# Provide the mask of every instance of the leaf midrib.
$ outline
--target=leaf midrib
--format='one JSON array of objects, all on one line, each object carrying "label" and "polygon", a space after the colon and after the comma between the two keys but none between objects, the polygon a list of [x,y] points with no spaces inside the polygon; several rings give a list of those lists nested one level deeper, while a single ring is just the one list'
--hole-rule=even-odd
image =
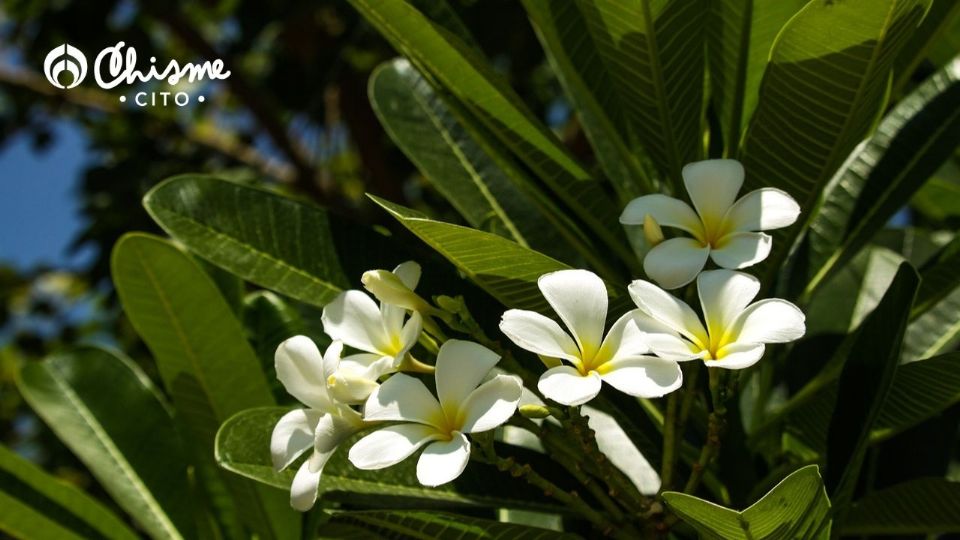
[{"label": "leaf midrib", "polygon": [[[266,252],[256,248],[253,244],[243,242],[232,236],[209,225],[204,222],[160,205],[157,210],[164,211],[170,217],[185,221],[206,231],[219,240],[225,240],[238,247],[246,249],[273,264],[282,268],[287,271],[300,276],[315,284],[320,286],[335,294],[343,291],[340,287],[324,280],[305,270],[292,265]],[[175,231],[168,230],[167,232],[176,237]]]},{"label": "leaf midrib", "polygon": [[163,511],[159,503],[125,459],[121,451],[115,445],[103,428],[70,386],[60,379],[61,375],[58,368],[51,366],[48,371],[50,378],[82,418],[96,439],[106,451],[108,457],[120,470],[123,475],[145,503],[150,513],[165,532],[169,534],[171,538],[183,538],[179,532]]}]

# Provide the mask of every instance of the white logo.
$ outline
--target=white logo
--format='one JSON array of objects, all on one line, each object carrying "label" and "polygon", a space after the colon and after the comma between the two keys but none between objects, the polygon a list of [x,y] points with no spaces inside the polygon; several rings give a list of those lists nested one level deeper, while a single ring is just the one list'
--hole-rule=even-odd
[{"label": "white logo", "polygon": [[[123,85],[130,86],[153,82],[164,83],[170,86],[172,91],[140,91],[133,93],[133,101],[136,106],[187,106],[192,98],[187,92],[176,88],[178,84],[227,79],[232,72],[225,69],[223,60],[219,59],[197,63],[182,63],[171,59],[166,65],[158,64],[156,57],[149,57],[149,65],[145,71],[138,68],[138,58],[136,49],[120,41],[116,45],[104,48],[96,56],[93,66],[94,78],[98,86],[106,91]],[[65,43],[49,52],[44,63],[44,72],[49,82],[57,88],[68,89],[78,86],[87,75],[87,61],[85,55],[75,47]],[[73,76],[69,85],[62,85],[59,79],[64,71],[68,72]],[[127,95],[119,95],[120,103],[127,103]],[[206,97],[199,94],[194,100],[203,103]]]},{"label": "white logo", "polygon": [[[64,42],[49,52],[44,61],[44,72],[49,82],[56,87],[62,89],[69,89],[78,86],[87,75],[87,63],[85,55],[78,49]],[[59,77],[65,71],[69,72],[73,78],[69,85],[64,85],[59,82]]]}]

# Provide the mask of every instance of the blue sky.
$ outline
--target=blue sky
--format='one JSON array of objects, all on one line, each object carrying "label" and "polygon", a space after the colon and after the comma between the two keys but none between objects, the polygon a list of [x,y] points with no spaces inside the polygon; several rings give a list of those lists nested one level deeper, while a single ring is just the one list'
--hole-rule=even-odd
[{"label": "blue sky", "polygon": [[19,135],[0,148],[0,262],[13,265],[18,268],[27,269],[39,264],[61,267],[75,268],[90,260],[91,252],[69,256],[66,249],[82,225],[74,192],[86,159],[86,142],[82,131],[71,123],[57,120],[54,124],[54,142],[45,152],[35,152],[28,137]]}]

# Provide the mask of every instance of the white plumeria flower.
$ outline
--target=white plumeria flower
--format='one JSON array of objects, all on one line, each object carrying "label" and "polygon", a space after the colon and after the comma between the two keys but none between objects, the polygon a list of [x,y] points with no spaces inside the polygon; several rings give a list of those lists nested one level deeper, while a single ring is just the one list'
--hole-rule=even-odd
[{"label": "white plumeria flower", "polygon": [[275,354],[275,363],[278,378],[289,394],[308,407],[291,411],[283,416],[273,430],[271,441],[271,452],[273,464],[276,470],[283,470],[309,449],[313,449],[312,454],[298,469],[291,486],[291,507],[302,512],[307,511],[314,505],[323,468],[340,443],[363,427],[362,417],[359,413],[331,396],[326,383],[328,377],[335,369],[342,351],[342,343],[333,342],[322,357],[311,338],[303,336],[295,336],[281,343]]},{"label": "white plumeria flower", "polygon": [[476,343],[449,339],[440,349],[437,358],[435,376],[438,401],[420,380],[403,374],[393,375],[370,396],[364,407],[364,420],[369,421],[394,421],[402,423],[383,428],[364,437],[350,449],[349,458],[353,465],[364,470],[380,469],[399,463],[427,444],[417,463],[417,478],[424,486],[437,486],[454,480],[462,473],[470,457],[470,442],[465,435],[491,430],[504,423],[514,414],[521,396],[522,384],[518,376],[498,375],[482,382],[500,358],[496,353]]},{"label": "white plumeria flower", "polygon": [[643,225],[648,215],[659,225],[681,229],[694,237],[675,237],[658,244],[649,251],[643,261],[645,274],[665,288],[674,289],[690,283],[704,267],[708,257],[721,267],[731,269],[745,268],[764,260],[770,252],[772,239],[769,235],[759,232],[788,226],[795,222],[800,212],[800,207],[790,195],[780,189],[766,188],[753,191],[736,200],[744,180],[744,169],[737,160],[724,159],[702,161],[686,165],[682,171],[684,185],[697,211],[681,200],[658,194],[642,196],[629,202],[619,219],[622,224]]},{"label": "white plumeria flower", "polygon": [[[353,403],[362,403],[378,385],[377,379],[400,368],[412,347],[416,344],[422,329],[422,316],[414,311],[405,322],[406,310],[402,307],[386,303],[378,304],[365,293],[359,290],[348,290],[339,295],[323,309],[322,319],[324,330],[331,338],[363,352],[343,358],[338,369],[331,376],[331,391],[342,401]],[[407,262],[398,266],[393,272],[411,291],[420,279],[420,266],[414,262]]]},{"label": "white plumeria flower", "polygon": [[516,345],[544,357],[567,360],[571,365],[560,365],[547,370],[539,379],[538,388],[549,399],[565,405],[580,405],[593,399],[600,392],[602,380],[628,395],[644,397],[660,397],[680,387],[683,374],[675,361],[649,356],[650,349],[645,341],[638,310],[631,311],[618,319],[603,337],[608,305],[607,291],[603,281],[593,273],[585,270],[563,270],[542,275],[537,282],[541,292],[573,336],[573,339],[552,319],[532,311],[512,309],[504,313],[500,328]]},{"label": "white plumeria flower", "polygon": [[653,352],[662,357],[680,360],[702,359],[708,367],[742,369],[753,365],[763,357],[766,343],[783,343],[798,339],[805,334],[805,318],[800,309],[790,302],[780,299],[766,299],[751,303],[761,288],[755,276],[728,270],[714,270],[701,273],[697,279],[697,286],[706,326],[688,305],[650,282],[639,280],[633,282],[628,288],[631,296],[642,312],[660,324],[660,331],[655,330],[653,324],[645,326],[646,338]]}]

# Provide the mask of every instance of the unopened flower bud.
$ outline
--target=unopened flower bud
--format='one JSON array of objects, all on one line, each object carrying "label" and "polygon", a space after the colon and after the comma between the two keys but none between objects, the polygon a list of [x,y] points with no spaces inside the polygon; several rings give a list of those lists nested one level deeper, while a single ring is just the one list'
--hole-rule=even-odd
[{"label": "unopened flower bud", "polygon": [[363,403],[369,396],[379,385],[376,381],[351,373],[340,370],[328,376],[327,383],[327,387],[329,392],[334,399],[342,403],[351,404],[356,404]]},{"label": "unopened flower bud", "polygon": [[543,405],[537,404],[528,404],[519,406],[519,413],[526,418],[537,419],[545,418],[551,415],[549,409]]},{"label": "unopened flower bud", "polygon": [[643,230],[645,239],[651,247],[655,246],[664,241],[665,238],[661,228],[652,215],[646,213],[643,223]]},{"label": "unopened flower bud", "polygon": [[386,270],[371,270],[364,273],[361,279],[362,285],[381,302],[401,307],[410,310],[428,314],[435,311],[427,302],[408,287],[393,273]]}]

